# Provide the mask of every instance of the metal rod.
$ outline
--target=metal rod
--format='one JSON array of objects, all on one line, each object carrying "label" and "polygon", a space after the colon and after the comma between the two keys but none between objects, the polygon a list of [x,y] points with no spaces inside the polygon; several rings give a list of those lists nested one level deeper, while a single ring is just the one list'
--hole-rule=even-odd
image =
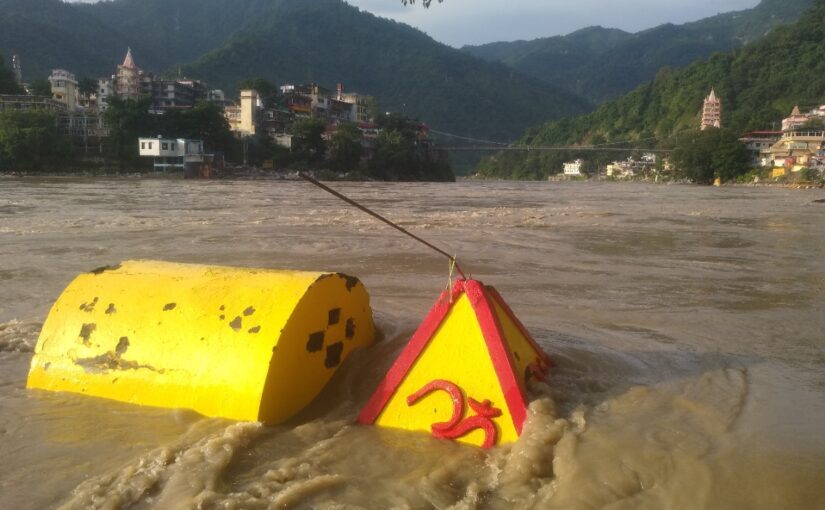
[{"label": "metal rod", "polygon": [[299,171],[298,176],[307,181],[353,206],[379,220],[446,257],[454,264],[456,269],[463,279],[467,278],[459,266],[455,257],[425,240],[419,237],[375,212],[344,195],[336,191],[313,178]]}]

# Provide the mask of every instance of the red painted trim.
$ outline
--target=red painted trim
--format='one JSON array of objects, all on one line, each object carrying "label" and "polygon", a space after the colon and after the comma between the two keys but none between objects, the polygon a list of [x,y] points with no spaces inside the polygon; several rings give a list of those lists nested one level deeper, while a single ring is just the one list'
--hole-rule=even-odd
[{"label": "red painted trim", "polygon": [[552,361],[539,345],[521,322],[515,315],[510,307],[503,299],[497,290],[491,286],[485,286],[486,290],[491,294],[494,300],[498,303],[536,352],[543,363],[547,366],[552,366]]},{"label": "red painted trim", "polygon": [[517,378],[513,371],[514,364],[509,351],[505,346],[503,332],[490,303],[490,298],[479,281],[469,280],[465,282],[465,290],[475,312],[496,373],[504,395],[513,423],[518,435],[521,435],[526,415],[526,398]]},{"label": "red painted trim", "polygon": [[462,279],[453,283],[452,296],[448,296],[448,291],[442,292],[438,299],[389,370],[357,418],[357,422],[363,424],[373,424],[397,390],[412,366],[432,339],[441,324],[460,294],[465,291],[465,283]]}]

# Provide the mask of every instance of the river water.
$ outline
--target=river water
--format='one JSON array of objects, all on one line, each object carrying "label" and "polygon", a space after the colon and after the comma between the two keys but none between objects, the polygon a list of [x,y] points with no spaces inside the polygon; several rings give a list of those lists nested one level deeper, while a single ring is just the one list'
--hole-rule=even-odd
[{"label": "river water", "polygon": [[[457,255],[464,270],[497,289],[556,364],[546,383],[532,386],[529,418],[519,443],[487,452],[415,434],[353,425],[354,418],[447,282],[447,261],[307,183],[270,181],[210,182],[128,179],[0,178],[0,508],[363,508],[732,509],[825,508],[825,207],[823,190],[732,188],[603,183],[460,182],[455,184],[339,183],[335,187]],[[39,329],[53,301],[78,273],[124,260],[138,258],[242,266],[341,271],[361,277],[370,293],[381,342],[350,357],[320,397],[293,422],[275,427],[205,418],[188,411],[147,408],[74,395],[25,390],[25,379]]]}]

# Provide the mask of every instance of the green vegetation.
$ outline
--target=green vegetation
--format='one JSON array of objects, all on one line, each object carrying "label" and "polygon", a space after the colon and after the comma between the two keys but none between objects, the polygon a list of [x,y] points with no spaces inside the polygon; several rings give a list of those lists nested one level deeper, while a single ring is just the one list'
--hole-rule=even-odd
[{"label": "green vegetation", "polygon": [[716,178],[723,182],[734,180],[739,176],[745,174],[749,168],[749,158],[745,147],[738,139],[737,135],[733,131],[722,129],[709,129],[702,131],[692,131],[682,134],[678,139],[677,144],[672,156],[672,162],[676,170],[676,177],[699,184],[711,184]]},{"label": "green vegetation", "polygon": [[46,78],[39,78],[32,81],[28,86],[29,90],[32,95],[39,96],[52,97],[51,84]]},{"label": "green vegetation", "polygon": [[376,119],[382,130],[376,142],[375,152],[368,165],[368,175],[375,179],[395,181],[414,181],[418,180],[433,181],[454,181],[455,179],[448,163],[427,150],[425,138],[420,132],[418,123],[401,115],[389,114]]},{"label": "green vegetation", "polygon": [[[771,36],[731,53],[718,53],[706,61],[696,63],[683,70],[662,69],[653,81],[616,100],[606,103],[591,114],[550,123],[529,129],[518,143],[531,146],[554,145],[585,145],[631,141],[623,146],[672,148],[677,134],[698,129],[702,100],[713,86],[722,102],[722,125],[737,133],[769,128],[789,114],[795,104],[811,107],[825,102],[825,25],[825,0],[816,0],[814,7],[796,24],[776,29]],[[478,170],[481,175],[508,178],[540,178],[559,171],[558,153],[499,154],[482,162]],[[594,158],[582,153],[576,155],[590,161]],[[561,155],[568,158],[576,153]]]},{"label": "green vegetation", "polygon": [[825,131],[825,123],[822,119],[816,118],[811,118],[801,125],[798,129],[800,131]]},{"label": "green vegetation", "polygon": [[0,53],[0,94],[19,94],[24,93],[17,83],[12,70],[8,68],[2,55]]},{"label": "green vegetation", "polygon": [[[68,69],[79,76],[103,76],[113,74],[115,64],[121,63],[126,50],[126,45],[140,38],[125,39],[121,33],[89,15],[81,5],[53,0],[0,0],[0,49],[4,54],[21,56],[25,81],[30,81],[36,77],[48,76],[54,68]],[[145,59],[152,52],[137,42],[133,46]]]},{"label": "green vegetation", "polygon": [[335,134],[332,137],[329,144],[329,162],[331,169],[337,172],[347,173],[353,171],[358,171],[361,160],[364,154],[364,149],[361,143],[362,136],[360,131],[354,124],[346,124],[339,127]]},{"label": "green vegetation", "polygon": [[291,126],[292,142],[291,152],[274,145],[258,136],[247,140],[249,163],[261,164],[270,159],[279,167],[346,174],[350,177],[394,181],[455,181],[450,165],[437,152],[430,150],[426,136],[422,132],[418,122],[398,114],[387,114],[379,118],[377,122],[382,129],[372,149],[368,151],[361,144],[362,132],[353,124],[341,124],[328,142],[322,137],[326,126],[323,122],[315,119],[299,120]]},{"label": "green vegetation", "polygon": [[296,121],[291,127],[291,134],[293,135],[292,150],[296,154],[296,159],[305,161],[312,164],[316,164],[320,162],[325,158],[326,152],[326,145],[322,137],[326,126],[324,122],[318,119],[307,119]]},{"label": "green vegetation", "polygon": [[284,0],[278,4],[277,12],[261,19],[229,39],[223,46],[182,69],[186,74],[203,78],[229,91],[243,77],[259,74],[267,80],[297,83],[312,81],[331,87],[341,81],[348,89],[375,96],[382,110],[397,111],[411,117],[421,118],[441,130],[482,137],[513,138],[530,124],[587,111],[590,105],[576,96],[536,80],[513,73],[503,65],[483,62],[434,41],[422,33],[407,26],[375,17],[337,0]]},{"label": "green vegetation", "polygon": [[139,157],[137,140],[141,137],[157,136],[198,139],[203,140],[209,150],[237,153],[239,144],[232,135],[220,108],[213,104],[204,102],[198,104],[190,110],[170,111],[163,115],[155,115],[147,112],[152,100],[145,98],[134,100],[127,100],[112,98],[109,102],[109,107],[104,114],[107,125],[111,128],[110,145],[111,155],[123,162],[135,162]]},{"label": "green vegetation", "polygon": [[157,132],[154,116],[148,114],[148,109],[151,103],[149,97],[138,100],[124,100],[114,97],[109,99],[109,106],[104,114],[104,119],[110,130],[110,147],[111,155],[122,161],[136,161],[139,157],[137,141],[139,137],[154,136]]},{"label": "green vegetation", "polygon": [[0,52],[21,54],[25,79],[48,75],[54,67],[67,69],[79,76],[111,76],[130,44],[138,66],[145,70],[206,80],[211,86],[224,89],[232,98],[241,79],[257,75],[273,83],[313,81],[333,88],[340,81],[350,90],[377,97],[382,111],[398,111],[424,120],[441,130],[472,136],[513,139],[532,124],[590,111],[591,103],[558,87],[513,72],[502,64],[484,62],[437,42],[411,27],[367,14],[339,0],[116,0],[91,4],[66,3],[55,0],[0,0]]},{"label": "green vegetation", "polygon": [[87,98],[91,95],[96,93],[98,84],[97,80],[87,77],[83,77],[78,80],[78,89],[81,95],[87,97]]},{"label": "green vegetation", "polygon": [[572,90],[597,104],[622,95],[653,78],[662,67],[680,68],[720,51],[730,51],[761,38],[777,27],[797,21],[803,12],[813,4],[813,0],[763,0],[757,7],[744,11],[722,14],[684,25],[666,24],[634,34],[600,27],[585,28],[567,35],[526,41],[504,42],[464,47],[463,51],[487,60],[501,62],[520,72]]},{"label": "green vegetation", "polygon": [[64,162],[72,157],[72,149],[67,140],[58,133],[56,126],[56,119],[53,114],[40,111],[8,111],[0,113],[0,170],[23,170],[38,169],[45,165]]},{"label": "green vegetation", "polygon": [[238,86],[238,90],[253,90],[257,91],[261,99],[265,105],[270,106],[275,102],[276,102],[279,96],[279,89],[277,85],[261,77],[257,77],[253,78],[248,78],[240,82]]}]

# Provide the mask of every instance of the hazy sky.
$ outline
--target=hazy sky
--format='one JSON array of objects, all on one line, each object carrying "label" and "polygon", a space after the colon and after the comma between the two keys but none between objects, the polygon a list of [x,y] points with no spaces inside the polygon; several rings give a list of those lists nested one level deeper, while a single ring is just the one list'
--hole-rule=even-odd
[{"label": "hazy sky", "polygon": [[437,40],[453,46],[508,40],[527,39],[566,34],[586,26],[597,25],[634,32],[668,22],[683,23],[725,12],[750,8],[758,4],[760,0],[445,0],[440,4],[435,0],[429,9],[423,9],[418,0],[414,6],[403,6],[400,0],[346,0],[351,4],[380,16],[395,19],[420,29]]},{"label": "hazy sky", "polygon": [[[634,32],[668,22],[680,24],[725,12],[749,8],[758,4],[760,0],[445,0],[440,4],[435,0],[429,9],[424,9],[417,0],[416,5],[403,6],[400,0],[346,0],[351,4],[380,16],[394,19],[420,29],[439,41],[457,47],[467,44],[476,44],[504,40],[530,39],[565,34],[587,26],[598,25]],[[94,2],[98,0],[74,0]]]}]

